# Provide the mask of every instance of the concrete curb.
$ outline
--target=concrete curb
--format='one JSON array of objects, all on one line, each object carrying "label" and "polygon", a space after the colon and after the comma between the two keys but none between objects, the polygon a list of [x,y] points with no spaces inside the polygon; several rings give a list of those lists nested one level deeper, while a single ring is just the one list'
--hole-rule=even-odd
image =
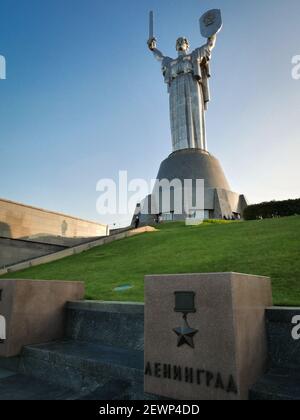
[{"label": "concrete curb", "polygon": [[10,273],[20,271],[32,267],[56,261],[74,255],[79,254],[90,249],[117,241],[123,239],[135,236],[141,234],[145,233],[156,232],[157,230],[150,226],[146,226],[137,229],[128,231],[114,235],[106,237],[84,244],[66,249],[52,254],[37,258],[5,268],[0,270],[0,276]]},{"label": "concrete curb", "polygon": [[71,309],[79,311],[83,310],[86,311],[93,311],[110,313],[139,314],[144,314],[144,303],[130,302],[120,302],[92,301],[86,300],[84,301],[76,301],[68,302],[67,309]]}]

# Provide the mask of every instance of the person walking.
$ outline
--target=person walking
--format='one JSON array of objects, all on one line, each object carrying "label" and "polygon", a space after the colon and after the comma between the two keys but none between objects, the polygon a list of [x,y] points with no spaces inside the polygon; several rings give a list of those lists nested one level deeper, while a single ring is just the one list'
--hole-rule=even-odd
[{"label": "person walking", "polygon": [[140,224],[140,219],[139,215],[136,215],[135,222],[135,229],[139,229],[138,228]]}]

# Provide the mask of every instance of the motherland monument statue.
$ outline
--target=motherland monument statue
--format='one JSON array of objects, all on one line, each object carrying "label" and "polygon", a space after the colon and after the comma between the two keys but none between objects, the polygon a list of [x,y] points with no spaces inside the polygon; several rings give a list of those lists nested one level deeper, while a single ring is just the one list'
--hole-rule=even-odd
[{"label": "motherland monument statue", "polygon": [[[190,52],[190,43],[186,37],[179,37],[176,42],[177,58],[170,57],[162,53],[157,47],[158,42],[154,34],[154,12],[150,11],[148,47],[156,59],[160,62],[163,76],[168,88],[172,145],[172,153],[161,164],[152,193],[137,205],[133,221],[138,213],[141,224],[145,224],[160,220],[174,221],[179,220],[189,221],[193,219],[200,220],[206,219],[241,218],[244,210],[247,206],[247,201],[244,195],[232,191],[221,166],[218,160],[208,151],[206,129],[205,116],[210,98],[209,80],[211,76],[211,68],[212,52],[216,45],[217,36],[223,25],[221,11],[217,9],[212,9],[203,14],[200,19],[200,33],[206,39],[206,43]],[[177,181],[183,186],[187,180],[192,182],[192,186],[188,191],[182,187],[169,187]],[[184,203],[181,211],[177,211],[178,204]],[[186,194],[190,196],[189,200],[182,199]],[[170,197],[167,202],[160,197]],[[201,194],[201,200],[194,199]],[[203,181],[200,188],[198,180]],[[170,182],[167,187],[165,181]],[[174,191],[181,192],[176,195]]]},{"label": "motherland monument statue", "polygon": [[157,41],[154,35],[154,13],[150,12],[149,36],[148,45],[149,49],[153,52],[154,56],[162,65],[162,71],[165,82],[168,86],[168,90],[170,99],[170,116],[173,151],[191,148],[195,148],[207,150],[205,119],[205,112],[207,109],[207,105],[210,100],[209,83],[209,79],[211,75],[210,68],[210,62],[213,48],[215,47],[217,34],[222,29],[222,20],[220,10],[211,10],[203,15],[200,20],[201,34],[207,38],[207,43],[189,54],[190,43],[186,37],[181,37],[177,39],[176,46],[178,57],[174,59],[164,55],[161,51],[157,49]]}]

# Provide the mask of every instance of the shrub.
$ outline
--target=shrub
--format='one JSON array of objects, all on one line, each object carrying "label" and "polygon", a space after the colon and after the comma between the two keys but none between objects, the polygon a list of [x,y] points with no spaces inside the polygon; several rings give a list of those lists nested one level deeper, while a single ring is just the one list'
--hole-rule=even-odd
[{"label": "shrub", "polygon": [[300,213],[300,199],[296,199],[292,200],[278,201],[264,202],[259,204],[251,205],[246,208],[244,212],[244,216],[245,220],[254,220],[258,218],[264,218],[281,217],[292,216]]},{"label": "shrub", "polygon": [[205,222],[203,223],[210,224],[225,224],[232,223],[232,221],[231,220],[215,219],[207,219],[203,221]]}]

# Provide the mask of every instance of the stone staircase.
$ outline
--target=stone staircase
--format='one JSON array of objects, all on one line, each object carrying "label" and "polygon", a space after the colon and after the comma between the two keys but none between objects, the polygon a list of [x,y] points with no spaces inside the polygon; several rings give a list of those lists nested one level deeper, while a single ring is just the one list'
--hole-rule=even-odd
[{"label": "stone staircase", "polygon": [[[20,358],[0,359],[0,400],[137,400],[152,399],[156,397],[144,394],[143,385],[144,314],[144,304],[112,303],[83,301],[69,303],[67,307],[65,338],[61,341],[25,347]],[[291,321],[294,316],[299,315],[300,310],[270,308],[267,312],[267,324],[269,355],[269,370],[253,387],[250,392],[250,400],[300,400],[300,341],[293,340],[291,334]]]},{"label": "stone staircase", "polygon": [[266,316],[267,320],[268,347],[269,351],[269,370],[254,386],[250,392],[250,398],[253,400],[300,400],[300,341],[293,340],[291,332],[293,327],[291,322],[293,317],[300,314],[300,309],[284,308],[272,308],[267,310]]},{"label": "stone staircase", "polygon": [[[51,343],[25,347],[17,363],[18,375],[16,379],[26,382],[25,378],[28,378],[29,385],[36,380],[44,386],[45,392],[38,395],[47,397],[47,391],[57,399],[78,399],[99,400],[114,399],[129,400],[148,399],[152,397],[144,395],[143,386],[143,366],[144,304],[133,304],[86,302],[74,302],[67,305],[66,336],[64,340]],[[5,380],[13,383],[13,377],[11,376]],[[57,387],[57,392],[54,396],[52,387]],[[1,380],[0,383],[0,398],[2,398],[1,391]]]}]

